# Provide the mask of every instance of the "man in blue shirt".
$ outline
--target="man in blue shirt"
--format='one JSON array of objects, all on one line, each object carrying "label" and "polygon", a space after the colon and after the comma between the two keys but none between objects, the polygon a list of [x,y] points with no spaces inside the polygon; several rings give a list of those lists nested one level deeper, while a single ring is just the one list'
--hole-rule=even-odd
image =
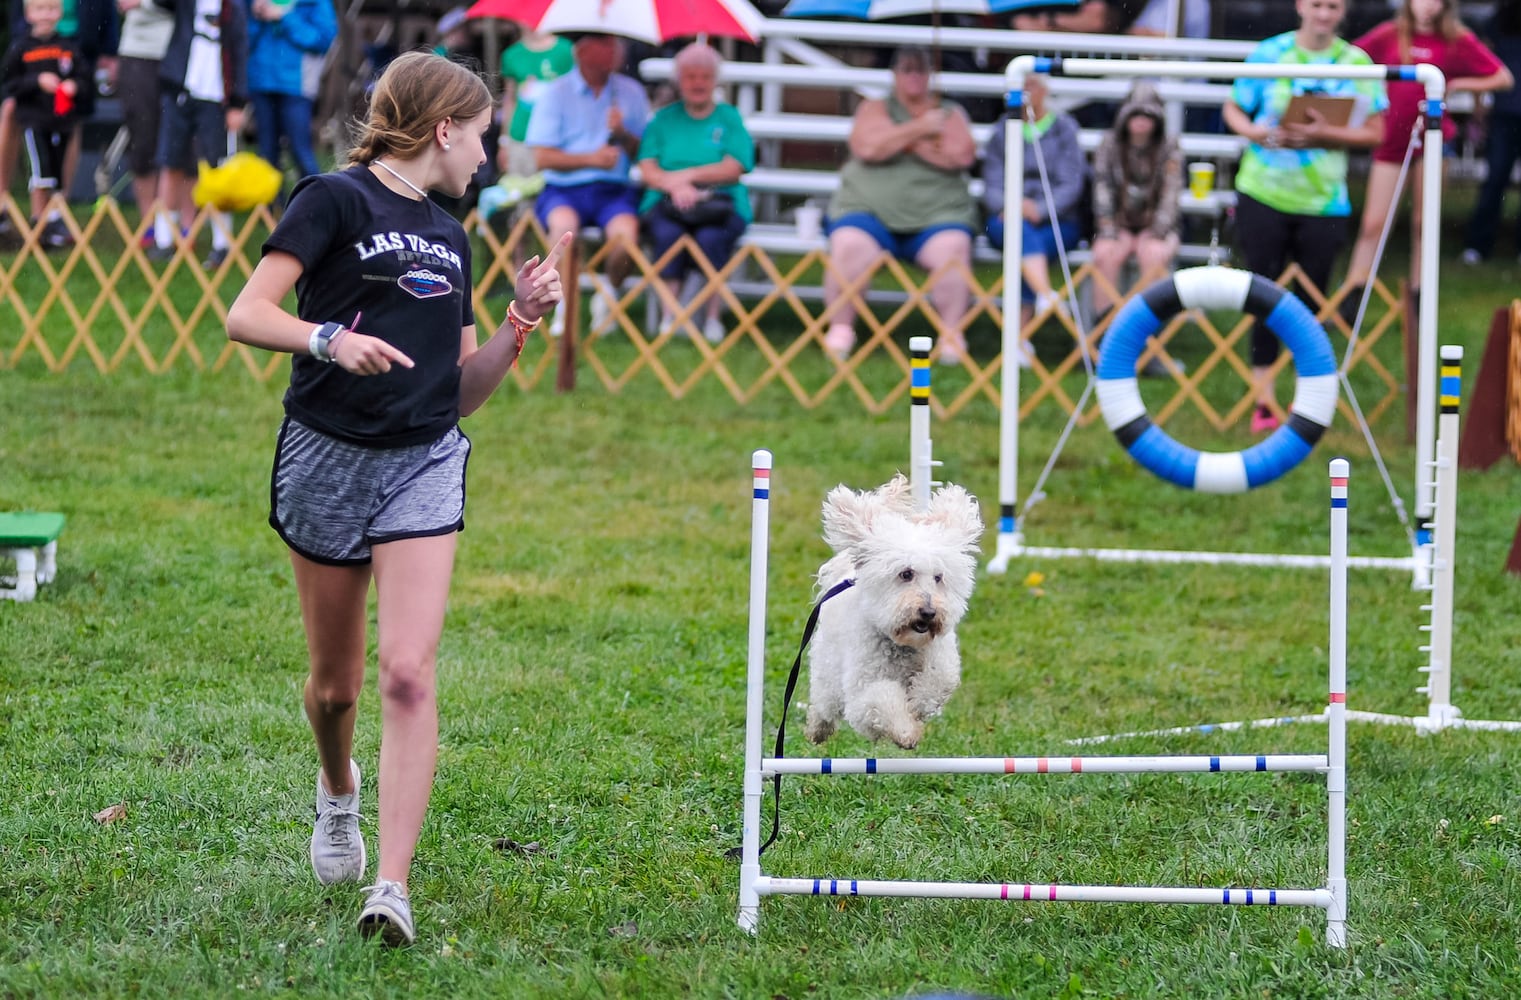
[{"label": "man in blue shirt", "polygon": [[[615,36],[584,33],[574,44],[575,67],[567,74],[551,82],[535,101],[525,138],[546,181],[536,203],[536,213],[552,245],[566,232],[576,233],[584,225],[595,225],[603,231],[611,248],[607,259],[606,278],[616,290],[630,269],[629,249],[638,239],[637,193],[628,175],[649,115],[648,99],[641,83],[614,71],[623,60],[623,45]],[[594,307],[607,305],[600,297],[593,300]],[[593,330],[600,326],[594,314]]]}]

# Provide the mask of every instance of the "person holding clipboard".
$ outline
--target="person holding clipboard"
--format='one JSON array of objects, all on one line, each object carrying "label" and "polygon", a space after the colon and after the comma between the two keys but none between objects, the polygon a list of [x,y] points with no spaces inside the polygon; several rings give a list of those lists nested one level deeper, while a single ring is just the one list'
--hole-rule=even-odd
[{"label": "person holding clipboard", "polygon": [[[1347,241],[1351,206],[1347,184],[1348,148],[1376,147],[1383,137],[1383,113],[1388,105],[1384,83],[1378,79],[1244,78],[1236,80],[1222,113],[1228,129],[1250,140],[1236,177],[1238,233],[1251,235],[1239,247],[1248,269],[1276,281],[1289,263],[1296,263],[1318,290],[1328,291],[1335,258]],[[1245,61],[1305,65],[1372,65],[1368,55],[1336,34],[1346,11],[1345,0],[1296,0],[1299,28],[1264,40]],[[1280,352],[1276,335],[1258,320],[1251,333],[1251,361],[1256,402],[1250,424],[1253,433],[1272,431],[1279,423],[1270,371]]]}]

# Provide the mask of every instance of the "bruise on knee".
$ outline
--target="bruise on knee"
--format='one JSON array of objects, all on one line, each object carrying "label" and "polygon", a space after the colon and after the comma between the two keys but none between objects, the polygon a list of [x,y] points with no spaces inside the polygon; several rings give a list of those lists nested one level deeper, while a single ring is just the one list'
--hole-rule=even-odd
[{"label": "bruise on knee", "polygon": [[379,688],[383,701],[405,710],[414,709],[432,700],[435,694],[434,673],[420,664],[387,666],[383,663],[380,671]]}]

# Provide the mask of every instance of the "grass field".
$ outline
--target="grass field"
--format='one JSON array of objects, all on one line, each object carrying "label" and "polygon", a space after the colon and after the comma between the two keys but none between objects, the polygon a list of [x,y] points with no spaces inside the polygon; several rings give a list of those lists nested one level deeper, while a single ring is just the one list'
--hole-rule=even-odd
[{"label": "grass field", "polygon": [[[414,949],[387,954],[353,933],[359,893],[316,886],[306,857],[315,758],[298,699],[306,661],[284,549],[266,525],[268,468],[282,389],[238,375],[45,374],[31,365],[0,373],[0,507],[66,511],[59,579],[30,604],[0,606],[0,996],[574,996],[891,997],[942,990],[1018,997],[1505,997],[1521,993],[1521,805],[1516,786],[1518,736],[1354,726],[1349,739],[1349,949],[1327,950],[1318,910],[768,898],[755,940],[734,926],[741,792],[750,451],[774,450],[768,722],[772,725],[820,560],[818,502],[834,483],[873,486],[907,463],[907,417],[863,418],[844,397],[808,413],[773,395],[743,409],[708,388],[674,404],[646,381],[619,395],[504,392],[465,425],[475,444],[468,513],[441,657],[441,767],[412,880],[420,937]],[[928,756],[1059,753],[1066,737],[1320,710],[1326,689],[1326,578],[1321,572],[1024,561],[1004,577],[982,577],[961,634],[966,681],[919,749]],[[783,836],[763,859],[769,873],[801,876],[1311,887],[1324,879],[1324,781],[1288,775],[1084,777],[789,779],[783,787]],[[1401,555],[1405,541],[1359,434],[1340,423],[1306,463],[1280,483],[1241,497],[1205,497],[1170,488],[1132,465],[1097,427],[1076,433],[1030,521],[1032,542],[1324,552],[1326,459],[1352,458],[1352,552]],[[1521,718],[1521,655],[1513,638],[1521,583],[1501,571],[1516,522],[1521,473],[1511,464],[1461,476],[1454,700],[1471,718]],[[1355,573],[1350,590],[1350,708],[1419,713],[1421,598],[1398,573]],[[971,488],[996,519],[997,418],[984,406],[934,430],[943,476]],[[1491,309],[1507,300],[1518,269],[1497,264],[1444,279],[1443,340],[1469,344],[1472,372]],[[1126,740],[1124,752],[1317,752],[1323,729]],[[361,704],[358,744],[372,857],[378,712],[372,688]],[[1414,457],[1392,416],[1378,430],[1396,484],[1409,502]],[[1025,488],[1061,429],[1050,415],[1025,429]],[[834,756],[865,755],[868,746],[848,732],[828,745]],[[810,753],[794,714],[789,753]],[[91,817],[117,803],[126,817],[106,825]],[[1023,584],[1030,570],[1046,574],[1039,595]]]}]

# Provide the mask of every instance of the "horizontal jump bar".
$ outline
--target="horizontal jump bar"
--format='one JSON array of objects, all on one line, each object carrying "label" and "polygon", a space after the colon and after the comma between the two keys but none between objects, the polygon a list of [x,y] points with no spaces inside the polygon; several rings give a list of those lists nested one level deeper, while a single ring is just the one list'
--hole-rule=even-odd
[{"label": "horizontal jump bar", "polygon": [[[1329,568],[1329,556],[1309,555],[1240,553],[1178,550],[1139,550],[1021,546],[1010,555],[1049,558],[1091,558],[1103,561],[1146,563],[1186,563],[1291,567],[1298,568]],[[1409,572],[1414,570],[1417,561],[1412,557],[1361,557],[1349,556],[1346,564],[1351,568],[1377,568]]]},{"label": "horizontal jump bar", "polygon": [[875,774],[1019,774],[1273,772],[1325,771],[1329,766],[1326,754],[1237,755],[1064,756],[1054,757],[848,758],[762,758],[762,775]]},{"label": "horizontal jump bar", "polygon": [[802,895],[927,898],[957,898],[1020,901],[1056,901],[1163,903],[1238,905],[1297,906],[1329,909],[1333,903],[1330,889],[1289,889],[1060,885],[1054,884],[930,882],[916,881],[784,878],[763,875],[756,879],[755,888],[760,895]]}]

